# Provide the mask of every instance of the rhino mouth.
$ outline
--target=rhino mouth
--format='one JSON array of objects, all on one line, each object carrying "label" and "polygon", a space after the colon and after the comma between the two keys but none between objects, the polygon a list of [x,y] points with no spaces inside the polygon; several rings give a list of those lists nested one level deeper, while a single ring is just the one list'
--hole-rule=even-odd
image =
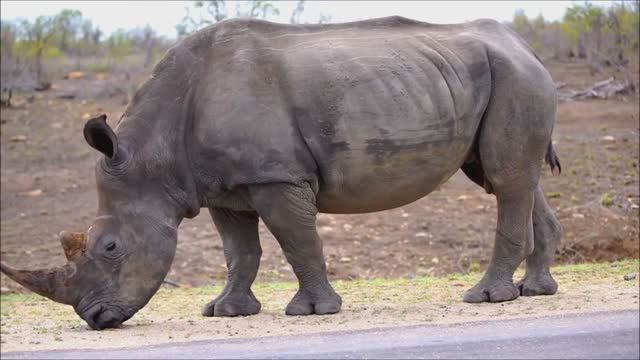
[{"label": "rhino mouth", "polygon": [[128,320],[131,316],[122,313],[120,310],[100,304],[96,304],[78,314],[93,330],[100,330],[119,327],[124,321]]}]

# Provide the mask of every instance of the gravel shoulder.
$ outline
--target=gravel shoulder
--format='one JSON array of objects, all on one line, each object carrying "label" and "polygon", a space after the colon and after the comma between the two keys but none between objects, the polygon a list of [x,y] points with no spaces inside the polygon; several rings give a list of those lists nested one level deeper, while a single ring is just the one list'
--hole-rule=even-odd
[{"label": "gravel shoulder", "polygon": [[[552,272],[560,284],[560,290],[555,296],[533,297],[521,297],[515,301],[498,304],[466,304],[461,302],[462,293],[480,278],[480,273],[457,274],[440,277],[417,277],[410,279],[381,279],[332,282],[343,298],[343,309],[340,314],[329,316],[289,317],[284,315],[284,308],[296,289],[296,284],[288,282],[256,283],[254,291],[264,306],[260,314],[248,317],[226,318],[205,318],[200,316],[200,308],[220,291],[222,287],[162,288],[146,307],[119,329],[92,331],[73,311],[71,307],[58,304],[33,294],[9,294],[0,297],[0,315],[1,352],[65,349],[100,349],[217,339],[246,338],[379,328],[395,326],[455,324],[472,321],[523,318],[602,311],[637,310],[639,305],[639,279],[624,280],[624,275],[639,271],[639,260],[628,260],[614,263],[569,265],[555,267]],[[520,269],[515,278],[523,274]]]}]

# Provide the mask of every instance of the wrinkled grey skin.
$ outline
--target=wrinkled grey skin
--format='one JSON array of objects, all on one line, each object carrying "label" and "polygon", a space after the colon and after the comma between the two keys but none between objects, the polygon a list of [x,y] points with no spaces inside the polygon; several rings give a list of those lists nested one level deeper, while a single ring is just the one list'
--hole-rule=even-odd
[{"label": "wrinkled grey skin", "polygon": [[[555,84],[529,47],[506,27],[487,19],[459,25],[433,25],[395,17],[332,25],[281,25],[255,20],[227,20],[200,31],[171,49],[130,103],[114,133],[101,118],[90,120],[84,131],[89,143],[104,154],[96,169],[99,198],[98,216],[89,234],[88,249],[78,267],[95,281],[77,281],[76,311],[95,329],[117,326],[146,304],[168,271],[176,248],[176,228],[182,219],[196,216],[202,207],[208,208],[222,238],[229,274],[226,289],[203,309],[204,316],[255,315],[261,307],[250,288],[258,270],[261,251],[258,236],[258,217],[262,220],[278,240],[299,281],[299,290],[285,310],[288,315],[327,314],[339,312],[342,300],[328,282],[322,248],[315,223],[317,213],[360,213],[390,209],[415,201],[437,188],[459,169],[497,198],[498,220],[493,258],[482,280],[464,295],[465,302],[508,301],[523,295],[554,294],[558,288],[548,269],[562,232],[538,184],[544,155],[553,168],[559,165],[551,144],[556,103]],[[526,276],[517,286],[512,280],[515,268],[526,259]],[[116,243],[115,250],[106,251],[110,243]]]}]

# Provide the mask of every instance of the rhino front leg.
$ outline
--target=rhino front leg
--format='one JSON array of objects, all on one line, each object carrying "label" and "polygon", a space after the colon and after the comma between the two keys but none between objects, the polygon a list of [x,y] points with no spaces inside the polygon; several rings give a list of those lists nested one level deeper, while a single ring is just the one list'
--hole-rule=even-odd
[{"label": "rhino front leg", "polygon": [[251,197],[256,210],[266,225],[280,243],[286,257],[299,281],[299,290],[288,305],[286,309],[286,315],[330,314],[339,312],[342,301],[340,297],[331,286],[328,280],[321,242],[316,230],[316,216],[315,193],[307,183],[299,185],[285,184],[270,184],[258,185],[250,188]]},{"label": "rhino front leg", "polygon": [[258,215],[254,212],[233,211],[220,208],[210,208],[209,210],[222,239],[224,248],[224,253],[228,270],[228,278],[226,286],[220,295],[205,306],[202,312],[203,316],[232,316],[257,314],[260,310],[261,305],[252,292],[251,286],[256,277],[262,252],[258,234]]}]

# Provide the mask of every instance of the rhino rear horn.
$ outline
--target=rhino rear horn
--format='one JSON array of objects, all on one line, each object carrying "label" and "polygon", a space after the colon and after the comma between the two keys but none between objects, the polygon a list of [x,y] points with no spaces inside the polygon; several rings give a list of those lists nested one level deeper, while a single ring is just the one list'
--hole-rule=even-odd
[{"label": "rhino rear horn", "polygon": [[81,256],[82,252],[86,249],[87,238],[87,234],[84,232],[74,232],[62,231],[59,235],[61,244],[64,250],[64,254],[68,261],[72,262],[77,260]]}]

